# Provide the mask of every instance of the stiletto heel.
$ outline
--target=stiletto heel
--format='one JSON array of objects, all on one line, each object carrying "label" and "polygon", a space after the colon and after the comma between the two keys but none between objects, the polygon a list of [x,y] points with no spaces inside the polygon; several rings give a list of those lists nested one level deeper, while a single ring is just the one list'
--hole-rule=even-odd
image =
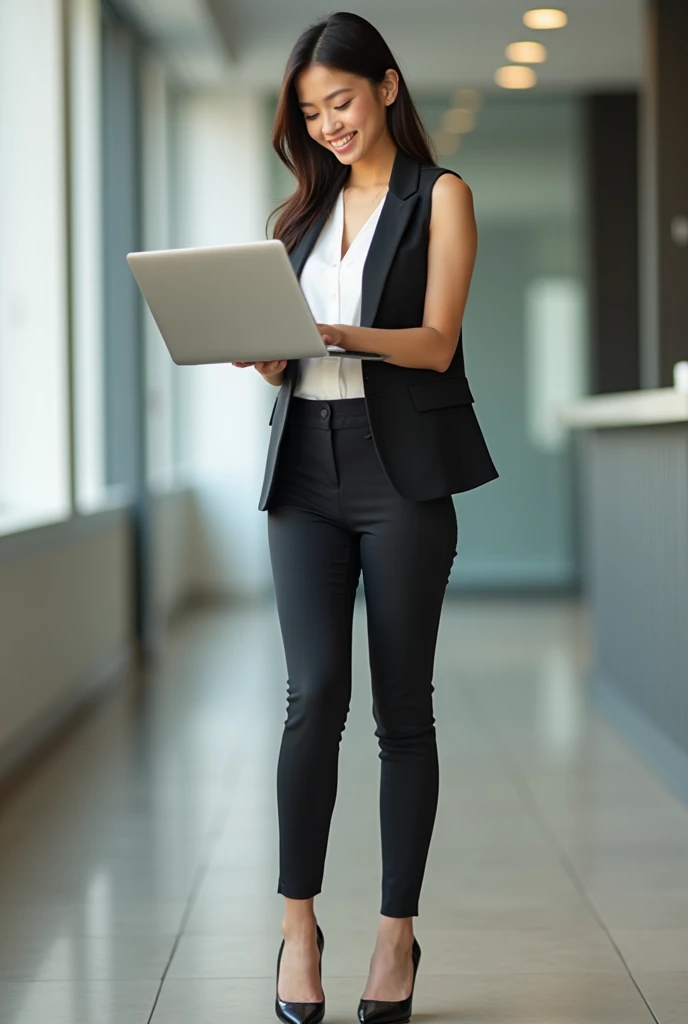
[{"label": "stiletto heel", "polygon": [[[306,1003],[282,1001],[279,997],[279,980],[281,961],[284,948],[284,939],[279,950],[277,965],[275,1013],[278,1019],[285,1024],[321,1024],[325,1014],[325,1001],[313,1003]],[[320,954],[319,975],[322,980],[322,959],[324,948],[324,937],[320,927],[316,925],[317,943]]]},{"label": "stiletto heel", "polygon": [[417,972],[421,956],[421,949],[416,939],[414,938],[412,950],[413,972],[413,979],[411,993],[407,999],[399,1001],[386,1001],[366,999],[361,999],[358,1010],[358,1019],[361,1024],[406,1024],[411,1020],[413,999]]}]

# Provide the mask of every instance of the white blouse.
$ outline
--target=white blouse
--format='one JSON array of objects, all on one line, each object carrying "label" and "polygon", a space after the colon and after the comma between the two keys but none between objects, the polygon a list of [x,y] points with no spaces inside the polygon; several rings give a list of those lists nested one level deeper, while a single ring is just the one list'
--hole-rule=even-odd
[{"label": "white blouse", "polygon": [[[325,225],[302,270],[300,284],[314,318],[318,323],[360,326],[363,267],[385,198],[380,202],[356,236],[342,259],[341,251],[344,222],[344,203],[342,190]],[[364,397],[361,360],[329,356],[320,358],[308,358],[299,360],[299,372],[294,393],[296,397],[314,400],[331,400]]]}]

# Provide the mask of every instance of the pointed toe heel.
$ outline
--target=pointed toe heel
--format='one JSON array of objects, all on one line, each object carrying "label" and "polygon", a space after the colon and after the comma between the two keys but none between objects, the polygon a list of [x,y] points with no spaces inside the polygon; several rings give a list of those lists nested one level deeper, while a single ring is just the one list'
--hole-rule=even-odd
[{"label": "pointed toe heel", "polygon": [[[278,993],[280,969],[284,945],[283,940],[279,952],[277,963],[275,1012],[278,1019],[285,1024],[321,1024],[325,1015],[325,1001],[313,1003],[291,1002],[281,1000]],[[324,936],[319,926],[317,926],[317,943],[320,954],[319,974],[322,979],[322,959],[324,948]]]},{"label": "pointed toe heel", "polygon": [[411,1019],[416,978],[422,950],[414,937],[412,950],[413,972],[413,979],[411,993],[407,999],[399,1001],[386,1001],[366,999],[360,999],[358,1010],[358,1021],[362,1024],[407,1024]]}]

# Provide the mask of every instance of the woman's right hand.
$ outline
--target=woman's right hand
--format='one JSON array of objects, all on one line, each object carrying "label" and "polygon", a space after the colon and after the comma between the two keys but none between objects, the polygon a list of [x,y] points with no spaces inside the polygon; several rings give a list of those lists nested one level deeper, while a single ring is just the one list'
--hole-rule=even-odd
[{"label": "woman's right hand", "polygon": [[271,361],[247,362],[235,362],[231,364],[239,368],[254,367],[268,383],[275,385],[281,384],[283,374],[287,364],[287,360],[275,360]]}]

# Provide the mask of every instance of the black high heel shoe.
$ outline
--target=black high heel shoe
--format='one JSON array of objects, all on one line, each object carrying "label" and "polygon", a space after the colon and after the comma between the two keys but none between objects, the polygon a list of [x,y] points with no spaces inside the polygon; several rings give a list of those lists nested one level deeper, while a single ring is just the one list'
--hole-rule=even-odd
[{"label": "black high heel shoe", "polygon": [[[285,1024],[321,1024],[325,1014],[325,1001],[313,1003],[289,1002],[280,1000],[278,990],[281,961],[284,948],[284,941],[283,939],[279,952],[277,963],[276,995],[275,1010],[277,1018]],[[317,943],[320,954],[319,974],[322,980],[322,959],[324,948],[324,937],[320,927],[316,925]]]},{"label": "black high heel shoe", "polygon": [[421,956],[421,948],[414,937],[412,950],[413,972],[413,979],[411,993],[408,998],[400,1001],[385,1001],[366,999],[361,999],[358,1010],[358,1019],[361,1024],[407,1024],[410,1020],[412,1013],[412,1008],[416,977]]}]

